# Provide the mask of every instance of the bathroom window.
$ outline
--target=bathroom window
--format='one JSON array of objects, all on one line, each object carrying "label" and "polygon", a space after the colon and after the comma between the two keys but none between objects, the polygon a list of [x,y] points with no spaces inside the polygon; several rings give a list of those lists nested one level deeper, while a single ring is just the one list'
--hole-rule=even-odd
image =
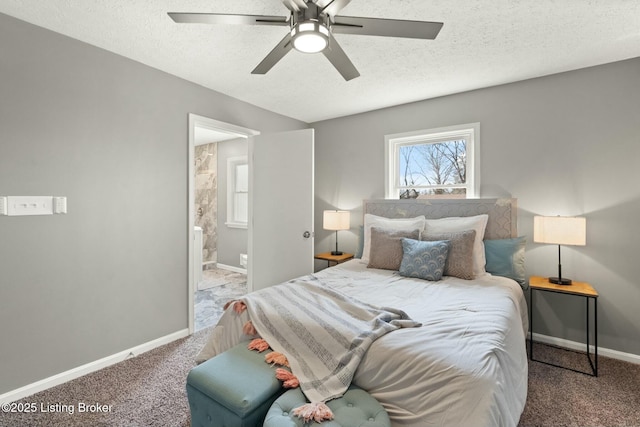
[{"label": "bathroom window", "polygon": [[248,163],[246,155],[238,157],[232,157],[228,159],[227,164],[227,220],[225,224],[229,227],[236,228],[247,228],[248,218]]}]

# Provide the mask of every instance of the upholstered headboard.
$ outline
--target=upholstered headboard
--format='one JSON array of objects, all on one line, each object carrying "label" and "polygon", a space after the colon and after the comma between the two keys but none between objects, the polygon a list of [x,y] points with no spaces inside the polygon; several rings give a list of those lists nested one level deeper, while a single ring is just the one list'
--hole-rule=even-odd
[{"label": "upholstered headboard", "polygon": [[484,214],[488,214],[488,221],[485,233],[485,239],[501,239],[517,237],[517,199],[509,198],[499,199],[422,199],[400,200],[364,200],[363,205],[363,212],[389,218],[405,218],[423,215],[427,218],[434,219],[446,217],[463,217]]}]

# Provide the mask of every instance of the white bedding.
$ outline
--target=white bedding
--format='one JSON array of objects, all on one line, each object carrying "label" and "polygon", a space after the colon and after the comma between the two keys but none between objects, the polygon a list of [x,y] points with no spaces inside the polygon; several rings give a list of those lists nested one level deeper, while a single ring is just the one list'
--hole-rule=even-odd
[{"label": "white bedding", "polygon": [[[470,281],[449,277],[437,282],[406,278],[393,271],[369,269],[360,260],[353,260],[314,274],[324,284],[371,304],[403,309],[411,318],[423,324],[421,328],[400,329],[387,334],[374,342],[358,367],[353,382],[376,398],[387,410],[394,426],[487,426],[516,426],[526,401],[527,385],[527,361],[524,337],[528,328],[526,303],[520,286],[513,280],[489,275]],[[225,312],[199,359],[207,358],[227,349],[242,339],[241,325]]]}]

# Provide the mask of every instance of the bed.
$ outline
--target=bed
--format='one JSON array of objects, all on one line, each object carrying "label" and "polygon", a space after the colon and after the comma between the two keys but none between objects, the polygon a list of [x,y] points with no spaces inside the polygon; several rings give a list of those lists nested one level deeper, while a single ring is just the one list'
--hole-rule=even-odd
[{"label": "bed", "polygon": [[[471,199],[467,200],[398,201],[376,200],[364,202],[363,252],[360,258],[318,272],[309,277],[323,286],[372,305],[398,308],[422,326],[395,330],[375,340],[361,359],[351,381],[377,399],[389,413],[393,426],[516,426],[523,409],[527,392],[527,363],[525,340],[527,328],[527,309],[523,289],[526,285],[522,270],[524,239],[517,237],[516,203],[515,199]],[[394,270],[390,239],[394,245],[412,243],[430,235],[436,239],[425,239],[429,248],[446,243],[448,249],[464,233],[464,241],[473,247],[473,260],[466,264],[466,270],[473,269],[473,279],[444,275],[438,281],[414,277],[404,263],[411,248],[404,246],[400,270]],[[241,325],[227,309],[198,358],[205,360],[231,347],[244,339]],[[419,239],[413,239],[416,217],[423,228]],[[448,265],[442,272],[465,276],[456,270],[458,265]]]}]

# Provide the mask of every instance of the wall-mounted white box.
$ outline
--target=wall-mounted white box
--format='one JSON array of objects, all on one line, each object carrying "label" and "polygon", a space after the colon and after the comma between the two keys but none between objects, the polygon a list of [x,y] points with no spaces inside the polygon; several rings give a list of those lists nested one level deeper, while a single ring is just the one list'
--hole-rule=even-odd
[{"label": "wall-mounted white box", "polygon": [[52,196],[7,196],[7,214],[10,216],[37,215],[49,215],[53,214],[53,200]]}]

